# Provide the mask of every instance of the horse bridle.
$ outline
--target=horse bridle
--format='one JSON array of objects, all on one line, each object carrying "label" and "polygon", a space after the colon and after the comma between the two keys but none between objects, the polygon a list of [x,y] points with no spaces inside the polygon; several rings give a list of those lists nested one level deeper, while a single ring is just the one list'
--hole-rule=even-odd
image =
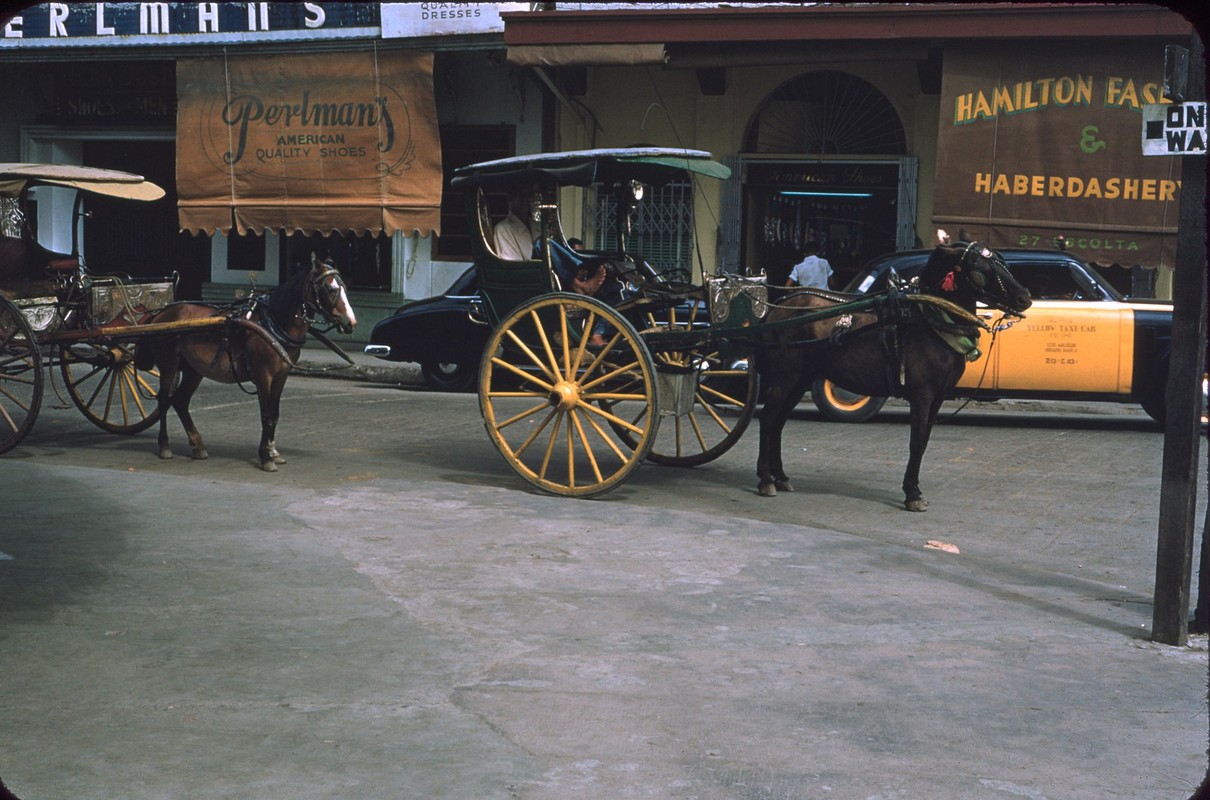
[{"label": "horse bridle", "polygon": [[[959,263],[965,268],[964,277],[980,300],[1007,313],[1016,313],[1012,309],[1004,307],[1000,302],[995,302],[996,297],[1008,297],[1008,289],[1004,282],[1003,274],[1008,272],[1008,266],[997,253],[985,245],[975,242],[969,242],[959,259]],[[986,285],[986,280],[981,272],[972,271],[982,258],[992,263],[992,271],[999,295],[993,294]]]},{"label": "horse bridle", "polygon": [[304,296],[304,313],[309,322],[313,314],[317,313],[330,325],[339,327],[340,323],[333,316],[328,309],[324,308],[319,299],[320,291],[328,291],[324,285],[328,279],[334,277],[339,288],[347,293],[347,288],[344,283],[340,272],[328,262],[325,262],[325,268],[309,281],[309,290]]}]

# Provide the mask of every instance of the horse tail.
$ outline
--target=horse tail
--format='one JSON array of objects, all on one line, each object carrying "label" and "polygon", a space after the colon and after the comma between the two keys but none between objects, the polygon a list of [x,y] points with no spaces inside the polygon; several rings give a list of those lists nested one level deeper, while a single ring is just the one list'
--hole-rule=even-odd
[{"label": "horse tail", "polygon": [[141,371],[150,371],[155,365],[155,355],[153,349],[145,337],[136,341],[134,352],[134,363],[137,369]]},{"label": "horse tail", "polygon": [[21,800],[4,784],[3,780],[0,780],[0,800]]}]

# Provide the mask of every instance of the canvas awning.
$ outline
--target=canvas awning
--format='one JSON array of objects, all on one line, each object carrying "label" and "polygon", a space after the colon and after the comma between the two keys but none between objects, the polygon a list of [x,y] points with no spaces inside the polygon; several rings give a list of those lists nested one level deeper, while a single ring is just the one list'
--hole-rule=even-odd
[{"label": "canvas awning", "polygon": [[548,66],[552,67],[598,65],[663,65],[668,59],[663,45],[656,43],[620,43],[616,44],[559,44],[510,46],[507,50],[507,62],[521,66]]},{"label": "canvas awning", "polygon": [[438,230],[442,183],[441,156],[432,83],[432,53],[413,51],[373,51],[291,55],[225,56],[178,60],[177,178],[180,229],[207,233],[284,231],[372,233],[416,232],[424,236]]}]

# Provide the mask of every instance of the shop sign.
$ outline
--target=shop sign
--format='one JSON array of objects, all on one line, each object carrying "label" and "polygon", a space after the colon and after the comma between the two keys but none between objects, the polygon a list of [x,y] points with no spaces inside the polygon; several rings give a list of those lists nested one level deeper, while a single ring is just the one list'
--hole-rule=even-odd
[{"label": "shop sign", "polygon": [[40,116],[38,121],[69,125],[98,124],[117,127],[139,125],[171,126],[175,120],[176,108],[175,71],[172,63],[159,61],[141,64],[139,69],[131,70],[128,64],[118,61],[76,61],[71,63],[56,65],[52,108],[48,116]]},{"label": "shop sign", "polygon": [[504,22],[500,14],[506,12],[531,10],[531,3],[525,2],[501,3],[457,2],[421,2],[417,3],[383,3],[381,13],[382,38],[400,38],[439,35],[499,33],[504,32]]},{"label": "shop sign", "polygon": [[1162,49],[1147,47],[1107,49],[1073,43],[1062,48],[1023,44],[1010,50],[976,47],[947,50],[943,79],[937,155],[934,223],[956,235],[986,241],[993,247],[1047,247],[1061,235],[1076,256],[1097,263],[1173,267],[1181,183],[1179,163],[1143,158],[1138,141],[1145,107],[1162,108]]},{"label": "shop sign", "polygon": [[426,235],[437,227],[442,180],[440,148],[432,86],[432,53],[412,50],[244,56],[178,60],[177,173],[180,225],[185,230],[260,232],[264,229],[329,233],[334,231],[367,232],[419,231]]},{"label": "shop sign", "polygon": [[1149,104],[1143,108],[1143,156],[1206,155],[1207,129],[1206,102],[1187,102],[1174,104]]},{"label": "shop sign", "polygon": [[0,28],[0,49],[88,46],[127,46],[135,44],[230,43],[345,38],[376,38],[379,34],[379,3],[354,2],[123,2],[101,3],[42,3],[25,8]]},{"label": "shop sign", "polygon": [[852,162],[831,162],[797,163],[791,162],[769,163],[753,162],[747,166],[746,184],[776,186],[789,190],[798,189],[806,190],[823,188],[865,190],[884,188],[897,189],[899,182],[899,164],[856,163]]}]

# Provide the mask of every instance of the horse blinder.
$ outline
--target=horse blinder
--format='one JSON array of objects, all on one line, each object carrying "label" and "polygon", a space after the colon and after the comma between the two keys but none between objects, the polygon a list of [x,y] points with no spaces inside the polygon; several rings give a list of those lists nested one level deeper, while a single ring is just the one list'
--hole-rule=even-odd
[{"label": "horse blinder", "polygon": [[[1023,307],[1018,308],[1019,304],[1012,299],[1014,294],[1009,287],[1017,284],[1010,271],[999,255],[984,245],[972,242],[965,249],[958,263],[967,267],[965,274],[968,282],[979,298],[988,304],[1013,313],[1019,313],[1029,307],[1030,303],[1027,299]],[[993,285],[989,285],[989,273]],[[961,271],[958,266],[954,271]]]},{"label": "horse blinder", "polygon": [[[336,305],[337,298],[346,290],[340,272],[327,260],[322,271],[312,279],[311,286],[314,302],[308,302],[309,309],[318,313],[329,324],[336,327],[344,333],[348,333],[352,330],[335,317],[332,312]],[[333,285],[328,284],[329,278],[333,279]],[[325,295],[327,299],[326,303],[321,300]]]}]

